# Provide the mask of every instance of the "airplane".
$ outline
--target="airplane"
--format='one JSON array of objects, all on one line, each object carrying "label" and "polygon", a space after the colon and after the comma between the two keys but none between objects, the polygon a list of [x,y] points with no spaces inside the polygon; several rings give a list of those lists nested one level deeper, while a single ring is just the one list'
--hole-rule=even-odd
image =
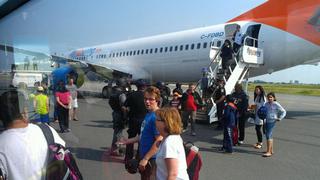
[{"label": "airplane", "polygon": [[209,57],[210,48],[215,37],[222,40],[217,42],[220,47],[223,43],[224,39],[230,38],[234,31],[235,26],[239,24],[242,33],[259,41],[259,48],[263,50],[264,60],[263,65],[258,68],[250,70],[249,78],[277,71],[298,65],[314,63],[320,61],[320,41],[319,22],[320,0],[305,0],[297,1],[293,0],[283,1],[269,0],[261,5],[223,24],[200,28],[154,36],[78,49],[71,52],[67,58],[80,61],[99,67],[103,67],[132,75],[132,79],[150,79],[154,81],[177,82],[187,82],[198,81],[201,76],[201,70],[209,65],[211,61]]},{"label": "airplane", "polygon": [[[231,39],[236,27],[240,25],[241,33],[255,41],[253,49],[247,49],[248,54],[257,58],[262,54],[263,62],[256,68],[252,68],[244,73],[248,77],[252,77],[270,73],[302,64],[313,64],[320,61],[320,22],[319,17],[320,5],[320,0],[289,0],[285,1],[269,0],[241,15],[232,19],[226,23],[218,25],[159,35],[95,46],[82,48],[71,51],[66,57],[62,57],[55,55],[51,55],[52,60],[59,62],[79,62],[99,72],[106,72],[108,78],[116,78],[127,76],[134,80],[139,79],[148,79],[154,82],[158,81],[171,82],[191,82],[198,81],[203,73],[202,70],[210,65],[214,59],[208,55],[215,49],[221,47],[225,39]],[[236,82],[240,79],[236,77]]]}]

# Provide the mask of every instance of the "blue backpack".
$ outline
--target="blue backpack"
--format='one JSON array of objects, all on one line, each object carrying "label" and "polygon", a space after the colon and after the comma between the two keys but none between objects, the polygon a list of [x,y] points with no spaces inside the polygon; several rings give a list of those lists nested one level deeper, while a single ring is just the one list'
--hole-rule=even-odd
[{"label": "blue backpack", "polygon": [[263,106],[258,109],[257,114],[259,118],[264,120],[264,118],[265,120],[267,116],[267,112],[268,110],[266,106]]}]

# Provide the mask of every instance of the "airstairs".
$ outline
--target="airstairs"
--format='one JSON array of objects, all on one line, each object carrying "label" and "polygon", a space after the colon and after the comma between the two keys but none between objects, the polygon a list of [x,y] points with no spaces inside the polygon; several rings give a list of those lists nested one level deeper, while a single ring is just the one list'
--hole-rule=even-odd
[{"label": "airstairs", "polygon": [[226,74],[222,68],[222,60],[220,56],[221,52],[222,44],[223,46],[224,39],[214,39],[211,43],[210,55],[211,62],[208,68],[208,72],[207,74],[209,81],[208,87],[213,87],[213,92],[210,99],[208,101],[207,111],[209,118],[210,123],[217,121],[216,112],[216,106],[213,98],[215,95],[216,90],[217,92],[216,81],[218,79],[224,79],[225,85],[225,90],[227,95],[232,93],[233,90],[236,83],[241,83],[248,73],[251,68],[257,68],[263,65],[263,50],[260,48],[258,48],[258,39],[247,36],[244,40],[243,47],[242,45],[237,54],[233,54],[233,61],[229,67]]}]

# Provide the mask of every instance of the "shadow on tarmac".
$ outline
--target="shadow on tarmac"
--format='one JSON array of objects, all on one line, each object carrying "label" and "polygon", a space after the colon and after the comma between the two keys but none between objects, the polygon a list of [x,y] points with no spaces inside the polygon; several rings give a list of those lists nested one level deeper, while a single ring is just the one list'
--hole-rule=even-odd
[{"label": "shadow on tarmac", "polygon": [[285,119],[297,119],[298,117],[311,116],[320,116],[320,112],[315,112],[314,110],[314,112],[298,111],[287,111],[287,115],[286,115]]},{"label": "shadow on tarmac", "polygon": [[112,125],[112,121],[110,120],[91,120],[90,122],[96,123],[94,124],[84,124],[84,126],[92,127],[105,128],[110,128],[114,127]]},{"label": "shadow on tarmac", "polygon": [[123,164],[124,162],[124,157],[122,156],[111,156],[109,155],[110,149],[108,148],[102,148],[106,150],[99,150],[88,148],[83,148],[79,147],[77,148],[69,148],[72,153],[79,159],[91,160],[93,161],[108,162],[119,163]]}]

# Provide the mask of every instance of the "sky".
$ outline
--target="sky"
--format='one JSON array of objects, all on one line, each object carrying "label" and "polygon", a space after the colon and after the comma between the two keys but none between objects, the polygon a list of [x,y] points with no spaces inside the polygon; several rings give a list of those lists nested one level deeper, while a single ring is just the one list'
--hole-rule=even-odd
[{"label": "sky", "polygon": [[[84,47],[113,42],[172,32],[207,26],[223,23],[259,5],[266,0],[230,0],[226,1],[220,0],[114,0],[93,0],[89,1],[81,0],[57,0],[53,1],[43,0],[34,0],[27,3],[4,18],[0,20],[0,43],[5,43],[18,47],[52,54],[54,53],[63,54],[74,49]],[[291,80],[297,80],[306,83],[320,83],[320,66],[306,65],[292,68],[269,75],[261,76],[253,79],[277,82],[288,82]]]}]

